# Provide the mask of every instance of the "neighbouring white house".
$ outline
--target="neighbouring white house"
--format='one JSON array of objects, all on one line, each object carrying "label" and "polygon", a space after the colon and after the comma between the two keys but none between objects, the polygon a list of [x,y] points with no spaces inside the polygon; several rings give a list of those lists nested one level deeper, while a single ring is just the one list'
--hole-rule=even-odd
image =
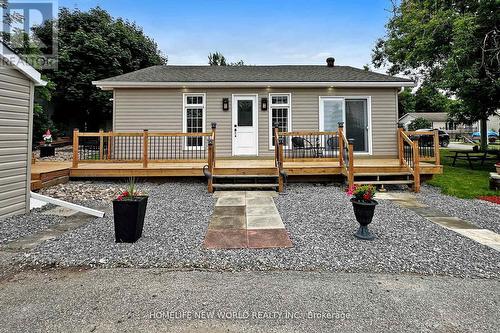
[{"label": "neighbouring white house", "polygon": [[[455,131],[463,133],[468,132],[475,132],[480,130],[480,123],[476,122],[471,125],[468,125],[456,122],[448,116],[448,114],[444,112],[416,112],[412,113],[408,113],[399,118],[399,122],[404,128],[408,129],[409,124],[413,121],[418,118],[423,118],[431,122],[431,128],[451,131]],[[487,129],[492,131],[498,132],[500,127],[500,117],[498,113],[489,117],[487,124]]]},{"label": "neighbouring white house", "polygon": [[29,212],[30,206],[31,169],[33,109],[35,86],[42,86],[46,84],[41,78],[40,73],[21,59],[17,54],[4,44],[0,42],[0,219],[9,216]]}]

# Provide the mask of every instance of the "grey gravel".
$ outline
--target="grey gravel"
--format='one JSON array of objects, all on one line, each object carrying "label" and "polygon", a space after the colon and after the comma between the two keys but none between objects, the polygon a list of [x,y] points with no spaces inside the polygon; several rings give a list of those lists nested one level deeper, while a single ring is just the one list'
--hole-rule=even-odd
[{"label": "grey gravel", "polygon": [[[206,272],[188,271],[174,272],[163,269],[129,269],[122,269],[27,271],[19,273],[8,281],[0,282],[0,332],[10,332],[221,332],[464,332],[498,332],[500,294],[498,292],[499,280],[465,279],[449,277],[428,277],[405,275],[331,273],[327,272]],[[191,317],[204,314],[214,319],[196,319]]]},{"label": "grey gravel", "polygon": [[225,270],[309,270],[355,272],[412,273],[431,275],[446,275],[464,277],[498,278],[500,274],[500,253],[432,223],[415,213],[392,202],[380,201],[371,228],[377,237],[371,242],[357,240],[353,235],[358,226],[349,201],[342,189],[334,186],[316,186],[309,184],[292,184],[286,194],[276,198],[276,203],[294,245],[293,249],[280,249],[206,250],[201,247],[215,200],[206,190],[206,184],[202,182],[187,181],[144,185],[150,195],[143,237],[136,244],[115,244],[113,234],[113,218],[111,214],[47,242],[19,259],[26,265],[36,265],[120,267],[148,267],[193,268]]},{"label": "grey gravel", "polygon": [[5,218],[0,220],[0,245],[26,236],[32,235],[40,231],[62,222],[64,218],[56,216],[40,214],[46,210],[55,207],[51,205],[48,205],[41,208],[34,210],[29,214],[17,215],[17,216]]},{"label": "grey gravel", "polygon": [[449,215],[463,219],[479,227],[492,230],[497,233],[500,233],[500,205],[486,201],[477,199],[462,199],[455,197],[446,195],[441,193],[440,189],[429,185],[425,185],[421,187],[421,192],[416,195],[417,200]]}]

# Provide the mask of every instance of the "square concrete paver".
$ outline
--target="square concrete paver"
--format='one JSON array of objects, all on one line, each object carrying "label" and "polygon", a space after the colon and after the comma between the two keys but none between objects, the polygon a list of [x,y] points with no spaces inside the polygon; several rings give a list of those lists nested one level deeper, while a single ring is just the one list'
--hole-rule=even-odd
[{"label": "square concrete paver", "polygon": [[284,229],[262,229],[260,230],[248,230],[248,247],[261,249],[266,248],[288,248],[293,246],[291,240],[289,239],[287,231]]},{"label": "square concrete paver", "polygon": [[213,195],[213,197],[218,198],[220,198],[230,196],[232,197],[237,196],[241,196],[245,197],[245,192],[243,191],[216,191]]},{"label": "square concrete paver", "polygon": [[227,196],[221,197],[217,200],[216,205],[217,206],[245,206],[245,197],[241,195],[237,195],[239,196]]},{"label": "square concrete paver", "polygon": [[279,195],[277,192],[273,191],[247,191],[246,194],[246,198],[268,197],[269,197],[273,198],[278,196]]},{"label": "square concrete paver", "polygon": [[468,222],[455,217],[427,217],[427,219],[434,223],[438,224],[444,227],[452,230],[459,229],[481,229],[473,225]]},{"label": "square concrete paver", "polygon": [[440,211],[434,209],[430,207],[410,207],[409,209],[423,217],[448,217],[448,215]]},{"label": "square concrete paver", "polygon": [[275,205],[271,205],[267,206],[247,206],[246,209],[246,215],[249,216],[260,216],[275,215],[279,215],[279,213]]},{"label": "square concrete paver", "polygon": [[275,206],[275,204],[273,198],[269,196],[262,196],[260,197],[246,198],[246,203],[247,207],[270,206]]},{"label": "square concrete paver", "polygon": [[280,216],[276,214],[275,215],[259,216],[247,216],[247,229],[284,229],[285,227]]},{"label": "square concrete paver", "polygon": [[208,227],[210,229],[234,229],[245,230],[246,228],[246,221],[244,216],[224,216],[214,215],[212,218]]},{"label": "square concrete paver", "polygon": [[216,216],[216,215],[221,216],[244,216],[245,214],[245,206],[215,206],[213,215]]},{"label": "square concrete paver", "polygon": [[496,247],[500,246],[500,235],[490,230],[484,229],[458,229],[454,231],[474,240],[479,243],[485,245],[496,245]]},{"label": "square concrete paver", "polygon": [[208,249],[232,249],[245,248],[248,246],[247,235],[247,230],[211,230],[209,229],[205,237],[204,242],[204,247]]},{"label": "square concrete paver", "polygon": [[420,203],[414,200],[402,200],[396,199],[398,200],[393,200],[393,201],[406,208],[424,208],[428,207],[427,205]]}]

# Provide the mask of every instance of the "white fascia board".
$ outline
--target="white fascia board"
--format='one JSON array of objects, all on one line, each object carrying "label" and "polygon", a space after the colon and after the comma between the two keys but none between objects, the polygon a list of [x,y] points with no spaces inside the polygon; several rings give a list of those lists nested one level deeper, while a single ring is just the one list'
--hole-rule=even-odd
[{"label": "white fascia board", "polygon": [[2,43],[0,43],[0,56],[3,61],[14,67],[21,72],[31,80],[33,81],[36,86],[44,86],[48,83],[41,79],[41,74],[34,68],[22,59],[14,52],[9,48]]},{"label": "white fascia board", "polygon": [[403,81],[385,82],[135,82],[113,81],[94,81],[91,83],[104,90],[111,90],[115,88],[211,88],[240,87],[326,87],[350,87],[357,88],[361,87],[372,88],[390,88],[411,87],[415,85],[414,82]]}]

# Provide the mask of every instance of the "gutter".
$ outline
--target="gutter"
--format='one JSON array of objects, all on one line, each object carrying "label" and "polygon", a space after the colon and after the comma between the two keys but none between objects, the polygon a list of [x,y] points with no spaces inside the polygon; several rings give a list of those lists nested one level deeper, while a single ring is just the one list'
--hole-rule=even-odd
[{"label": "gutter", "polygon": [[391,88],[414,87],[415,83],[411,81],[395,81],[389,82],[385,81],[373,82],[360,81],[356,82],[339,81],[325,82],[278,82],[274,81],[270,82],[188,82],[136,82],[114,81],[92,81],[92,83],[103,90],[111,90],[115,88],[219,88],[236,87],[240,88],[249,87],[263,88],[278,87],[302,87],[335,88],[349,87],[356,88],[362,87],[371,88]]}]

